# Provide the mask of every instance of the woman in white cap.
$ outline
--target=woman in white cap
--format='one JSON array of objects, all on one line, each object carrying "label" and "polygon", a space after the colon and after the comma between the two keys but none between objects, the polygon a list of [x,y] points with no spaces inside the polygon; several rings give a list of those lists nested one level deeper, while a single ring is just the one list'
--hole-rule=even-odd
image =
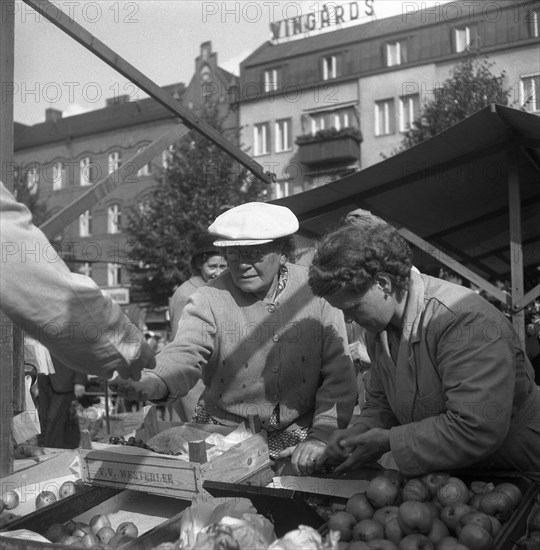
[{"label": "woman in white cap", "polygon": [[230,269],[197,291],[190,297],[180,320],[175,338],[157,357],[157,370],[143,373],[141,382],[125,384],[122,379],[110,384],[130,399],[170,402],[185,394],[201,378],[205,385],[194,421],[236,426],[252,414],[258,414],[263,428],[268,431],[272,457],[291,455],[291,465],[297,473],[308,474],[313,472],[334,430],[348,426],[356,400],[356,388],[353,366],[346,349],[346,334],[343,315],[324,300],[313,295],[307,283],[307,269],[289,262],[288,256],[294,251],[293,235],[298,229],[298,220],[288,208],[259,202],[244,204],[221,214],[209,228],[209,232],[218,236],[214,244],[225,250]]}]

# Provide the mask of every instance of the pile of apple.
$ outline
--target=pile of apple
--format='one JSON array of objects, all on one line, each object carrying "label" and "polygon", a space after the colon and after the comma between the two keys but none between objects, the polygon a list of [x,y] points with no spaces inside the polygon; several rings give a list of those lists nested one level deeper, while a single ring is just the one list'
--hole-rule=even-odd
[{"label": "pile of apple", "polygon": [[387,470],[369,482],[365,492],[355,494],[349,498],[344,509],[333,513],[328,522],[329,529],[340,531],[340,540],[348,543],[346,550],[492,550],[494,541],[504,522],[508,520],[523,497],[521,491],[515,484],[504,482],[496,485],[480,481],[473,481],[469,486],[459,478],[446,473],[438,472],[406,480],[396,470]]},{"label": "pile of apple", "polygon": [[8,511],[15,508],[19,505],[20,499],[18,494],[15,490],[11,490],[6,492],[1,496],[0,501],[0,530],[17,519],[18,515],[17,517],[14,513]]},{"label": "pile of apple", "polygon": [[92,517],[89,524],[70,520],[64,523],[53,523],[43,535],[52,542],[74,547],[79,548],[112,550],[130,542],[138,537],[138,527],[132,522],[127,521],[122,523],[115,529],[112,528],[110,520],[107,515],[99,514]]}]

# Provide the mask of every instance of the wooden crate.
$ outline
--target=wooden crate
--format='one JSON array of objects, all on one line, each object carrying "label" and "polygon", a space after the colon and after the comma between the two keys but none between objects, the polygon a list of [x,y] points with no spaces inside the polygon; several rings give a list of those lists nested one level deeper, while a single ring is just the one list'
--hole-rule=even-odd
[{"label": "wooden crate", "polygon": [[189,506],[191,502],[153,495],[147,495],[134,491],[122,491],[109,487],[97,487],[87,486],[84,490],[24,516],[0,531],[0,549],[5,550],[24,550],[67,549],[72,547],[63,544],[33,541],[9,536],[11,532],[21,529],[29,530],[43,535],[52,523],[64,523],[69,520],[88,522],[95,514],[108,514],[114,529],[123,521],[135,521],[140,531],[139,537],[131,542],[121,546],[122,550],[147,550],[163,542],[176,542],[179,537],[182,511]]},{"label": "wooden crate", "polygon": [[93,485],[142,491],[149,493],[189,500],[198,493],[203,491],[202,482],[206,479],[233,482],[244,480],[270,463],[268,446],[265,433],[261,432],[237,444],[218,457],[205,461],[204,442],[193,442],[190,446],[190,462],[178,457],[160,454],[135,447],[113,445],[107,446],[103,449],[79,450],[81,465],[81,477],[84,481]]}]

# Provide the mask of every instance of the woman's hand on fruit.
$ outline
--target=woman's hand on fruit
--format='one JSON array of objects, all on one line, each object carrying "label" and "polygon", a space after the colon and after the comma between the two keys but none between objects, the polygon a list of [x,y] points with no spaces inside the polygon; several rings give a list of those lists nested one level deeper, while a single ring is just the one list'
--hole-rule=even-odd
[{"label": "woman's hand on fruit", "polygon": [[110,390],[119,394],[119,396],[131,401],[143,402],[148,400],[153,401],[158,401],[164,399],[168,396],[169,392],[168,388],[164,381],[157,375],[151,372],[143,371],[141,379],[138,382],[131,379],[125,379],[118,377],[112,380],[109,384]]},{"label": "woman's hand on fruit", "polygon": [[312,439],[308,439],[300,443],[295,446],[289,447],[278,454],[278,458],[282,458],[291,457],[291,465],[294,471],[298,475],[310,475],[323,465],[326,459],[325,454],[326,444],[320,440]]},{"label": "woman's hand on fruit", "polygon": [[[372,463],[377,460],[386,452],[390,450],[389,430],[378,428],[374,428],[359,434],[348,434],[339,438],[337,444],[342,448],[342,456],[346,455],[346,459],[336,468],[335,473],[341,473],[355,466],[359,466]],[[342,431],[347,432],[347,430]]]}]

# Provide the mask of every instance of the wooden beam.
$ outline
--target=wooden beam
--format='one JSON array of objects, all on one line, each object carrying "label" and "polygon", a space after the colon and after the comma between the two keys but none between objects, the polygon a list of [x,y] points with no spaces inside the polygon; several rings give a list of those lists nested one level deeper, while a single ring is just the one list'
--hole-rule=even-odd
[{"label": "wooden beam", "polygon": [[512,147],[508,150],[508,180],[509,214],[510,251],[511,285],[512,307],[512,322],[522,343],[525,344],[525,317],[523,309],[515,310],[513,304],[521,300],[524,295],[523,249],[522,244],[520,183],[518,174],[517,157],[519,153],[516,148]]},{"label": "wooden beam", "polygon": [[173,128],[158,138],[123,164],[69,204],[56,214],[43,223],[40,227],[47,237],[51,239],[70,223],[92,207],[100,200],[130,177],[134,177],[138,171],[151,161],[155,156],[169,146],[189,133],[189,129],[182,124],[176,124]]},{"label": "wooden beam", "polygon": [[[16,343],[17,333],[9,319],[0,310],[0,327],[1,333],[0,356],[0,366],[2,381],[0,388],[0,477],[10,474],[13,470],[13,447],[12,426],[14,402],[13,384],[14,378],[21,375],[22,364],[16,364]],[[13,90],[14,80],[14,24],[15,4],[14,0],[6,0],[0,4],[0,87],[2,91]],[[7,92],[0,103],[0,165],[1,169],[0,178],[9,189],[13,189],[13,94]]]},{"label": "wooden beam", "polygon": [[464,266],[431,244],[404,227],[402,227],[397,230],[404,238],[431,256],[457,273],[461,275],[471,282],[503,303],[506,304],[508,300],[508,296],[499,288],[493,285],[477,274]]},{"label": "wooden beam", "polygon": [[528,304],[540,296],[540,284],[538,284],[534,287],[521,298],[516,301],[513,301],[512,307],[515,312],[519,311],[526,307]]},{"label": "wooden beam", "polygon": [[67,15],[48,0],[23,0],[30,6],[44,17],[129,80],[151,96],[155,100],[180,118],[186,126],[199,132],[238,161],[259,179],[269,185],[276,177],[264,171],[263,167],[239,148],[232,144],[213,128],[188,110],[183,108],[171,95],[163,91],[159,86]]}]

